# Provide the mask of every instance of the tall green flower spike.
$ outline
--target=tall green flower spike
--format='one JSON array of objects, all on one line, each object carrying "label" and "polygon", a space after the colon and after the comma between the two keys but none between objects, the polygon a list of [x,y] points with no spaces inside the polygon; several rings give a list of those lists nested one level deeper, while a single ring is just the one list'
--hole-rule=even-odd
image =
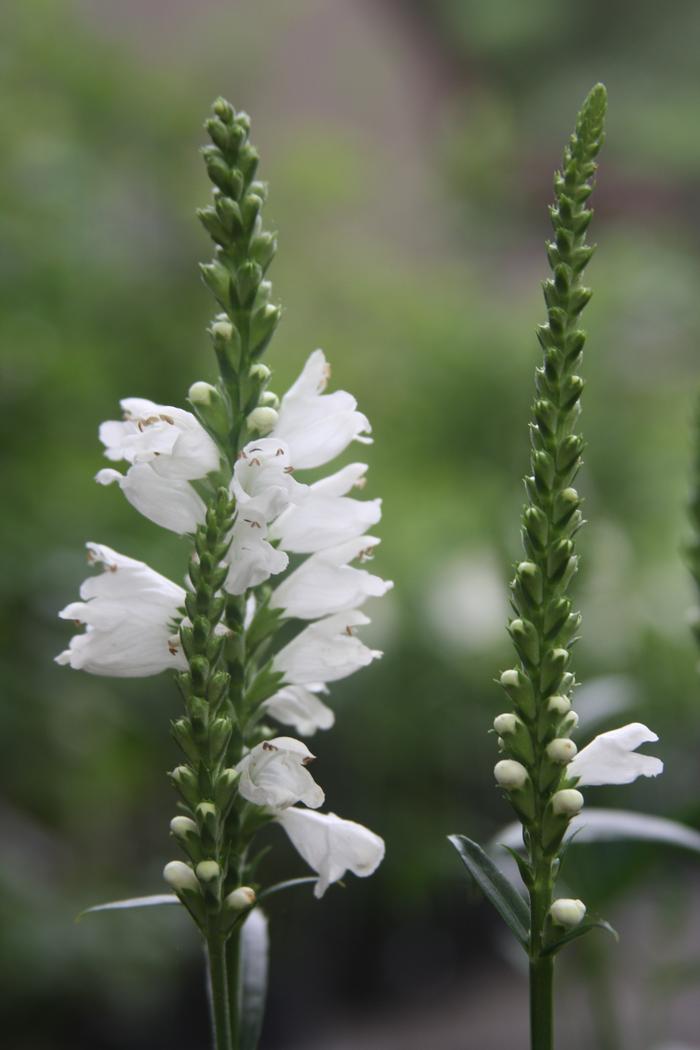
[{"label": "tall green flower spike", "polygon": [[501,674],[500,681],[515,710],[498,716],[494,724],[503,758],[495,766],[496,782],[506,793],[521,822],[526,855],[514,854],[529,895],[529,910],[520,895],[476,844],[460,835],[451,837],[463,860],[528,953],[530,965],[532,1050],[551,1050],[553,1043],[553,956],[565,942],[592,926],[581,901],[552,900],[565,831],[584,803],[569,765],[578,750],[570,737],[578,721],[570,703],[575,681],[571,666],[571,653],[581,621],[567,593],[578,566],[574,539],[583,522],[579,494],[573,486],[582,461],[583,440],[577,429],[583,383],[579,373],[586,336],[580,325],[580,316],[592,293],[582,282],[582,274],[595,249],[585,242],[592,213],[588,205],[597,165],[595,159],[602,145],[607,91],[597,84],[586,99],[564,155],[563,168],[554,177],[555,202],[549,209],[555,237],[546,246],[552,276],[543,285],[548,320],[537,331],[544,362],[537,368],[530,429],[531,473],[524,479],[528,502],[522,514],[522,537],[526,558],[517,566],[511,589],[515,616],[507,627],[518,657],[517,665]]}]

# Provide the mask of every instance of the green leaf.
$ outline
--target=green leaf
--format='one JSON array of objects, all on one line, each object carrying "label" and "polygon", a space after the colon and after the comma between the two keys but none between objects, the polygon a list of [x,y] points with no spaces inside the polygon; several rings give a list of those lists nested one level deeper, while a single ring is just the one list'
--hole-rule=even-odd
[{"label": "green leaf", "polygon": [[512,931],[523,948],[527,951],[529,942],[529,911],[525,901],[478,844],[462,835],[449,835],[448,839],[458,852],[463,862],[475,881]]},{"label": "green leaf", "polygon": [[116,910],[125,910],[164,905],[178,905],[182,903],[175,894],[159,894],[108,902],[90,907],[84,910],[76,917],[76,921],[80,921],[85,915],[96,912]]},{"label": "green leaf", "polygon": [[564,933],[556,940],[547,945],[542,954],[546,956],[558,953],[565,945],[597,928],[602,929],[609,933],[619,943],[619,936],[611,924],[602,919],[591,916],[587,916],[580,924]]},{"label": "green leaf", "polygon": [[[700,853],[700,832],[682,823],[653,815],[622,810],[588,807],[570,822],[565,837],[566,843],[576,835],[576,845],[590,842],[631,840],[636,841],[654,841]],[[501,830],[494,840],[493,845],[501,844],[516,848],[521,844],[522,828],[520,823],[514,822]]]},{"label": "green leaf", "polygon": [[267,989],[269,949],[269,938],[267,918],[261,910],[256,908],[248,915],[241,929],[240,960],[241,974],[239,988],[240,1050],[257,1050],[263,1022]]}]

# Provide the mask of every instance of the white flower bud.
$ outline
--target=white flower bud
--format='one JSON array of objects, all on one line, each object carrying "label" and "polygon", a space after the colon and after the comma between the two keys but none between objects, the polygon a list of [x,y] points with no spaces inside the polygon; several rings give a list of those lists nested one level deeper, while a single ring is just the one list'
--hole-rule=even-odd
[{"label": "white flower bud", "polygon": [[230,321],[221,319],[214,322],[211,327],[211,332],[213,336],[227,341],[231,339],[233,332],[233,327]]},{"label": "white flower bud", "polygon": [[259,402],[260,406],[269,407],[276,410],[279,406],[280,402],[279,397],[271,391],[265,391],[261,396]]},{"label": "white flower bud", "polygon": [[498,785],[506,790],[516,790],[522,788],[526,783],[528,779],[528,773],[526,768],[520,763],[514,760],[508,759],[497,762],[494,768],[494,774]]},{"label": "white flower bud", "polygon": [[555,815],[572,817],[578,814],[584,806],[584,798],[580,791],[576,789],[563,789],[556,792],[552,798],[552,810]]},{"label": "white flower bud", "polygon": [[193,870],[186,863],[179,861],[171,861],[163,868],[163,876],[166,882],[178,893],[184,890],[196,892],[200,892],[200,888],[198,880]]},{"label": "white flower bud", "polygon": [[494,719],[493,726],[496,733],[501,736],[507,735],[515,732],[520,722],[516,715],[512,713],[504,713],[499,715]]},{"label": "white flower bud", "polygon": [[279,418],[277,411],[273,408],[262,406],[258,406],[250,412],[247,418],[248,427],[262,434],[266,434],[273,430]]},{"label": "white flower bud", "polygon": [[203,801],[197,805],[197,812],[204,821],[209,817],[216,817],[216,806],[211,802]]},{"label": "white flower bud", "polygon": [[241,886],[227,895],[224,901],[224,906],[231,911],[237,912],[249,909],[255,904],[257,898],[255,892],[251,887],[245,886]]},{"label": "white flower bud", "polygon": [[579,721],[579,715],[571,709],[561,724],[561,730],[571,733],[578,727]]},{"label": "white flower bud", "polygon": [[249,373],[250,377],[259,380],[261,383],[270,378],[272,373],[269,367],[262,363],[259,362],[251,366]]},{"label": "white flower bud", "polygon": [[520,683],[520,678],[517,669],[510,669],[503,672],[500,677],[500,684],[505,688],[517,688]]},{"label": "white flower bud", "polygon": [[560,695],[553,695],[548,699],[547,706],[548,711],[554,714],[563,715],[567,714],[571,708],[571,702],[568,697]]},{"label": "white flower bud", "polygon": [[212,396],[217,394],[216,389],[209,383],[202,381],[197,381],[190,386],[188,393],[189,400],[194,404],[207,406],[211,404]]},{"label": "white flower bud", "polygon": [[555,900],[550,909],[550,915],[554,923],[566,927],[572,928],[578,926],[584,919],[586,912],[586,906],[581,900],[577,899],[560,898]]},{"label": "white flower bud", "polygon": [[549,758],[552,762],[563,764],[570,762],[575,756],[578,750],[576,744],[568,738],[556,738],[549,743],[546,750]]},{"label": "white flower bud", "polygon": [[220,875],[220,868],[217,862],[212,860],[203,860],[196,865],[196,876],[201,882],[208,883],[218,879]]},{"label": "white flower bud", "polygon": [[176,837],[184,838],[191,833],[198,834],[198,828],[196,823],[188,817],[180,815],[173,818],[170,823],[170,829]]}]

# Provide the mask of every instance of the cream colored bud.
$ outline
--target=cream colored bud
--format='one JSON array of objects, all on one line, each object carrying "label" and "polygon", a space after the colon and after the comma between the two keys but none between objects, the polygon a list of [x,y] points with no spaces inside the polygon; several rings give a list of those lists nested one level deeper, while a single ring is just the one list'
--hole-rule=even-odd
[{"label": "cream colored bud", "polygon": [[496,733],[502,736],[515,732],[517,728],[521,723],[517,716],[512,713],[504,713],[497,716],[494,720],[493,727]]},{"label": "cream colored bud", "polygon": [[556,792],[552,798],[552,810],[555,815],[562,816],[572,817],[578,814],[584,806],[584,798],[581,792],[576,789],[563,789]]},{"label": "cream colored bud", "polygon": [[208,883],[218,879],[220,875],[220,868],[217,862],[212,860],[203,860],[196,865],[196,876],[201,882]]},{"label": "cream colored bud", "polygon": [[578,727],[579,721],[579,716],[575,711],[571,710],[562,722],[561,725],[560,731],[573,732]]},{"label": "cream colored bud", "polygon": [[267,434],[274,428],[279,418],[276,410],[272,408],[263,406],[258,406],[250,412],[247,418],[248,426],[253,430],[261,434]]},{"label": "cream colored bud", "polygon": [[515,669],[508,669],[501,674],[500,679],[500,684],[505,688],[517,688],[520,683],[520,679],[518,671]]},{"label": "cream colored bud", "polygon": [[574,758],[578,750],[576,744],[570,738],[556,738],[549,743],[546,750],[550,761],[560,764],[566,764]]},{"label": "cream colored bud", "polygon": [[250,377],[259,381],[263,382],[270,378],[272,373],[269,367],[262,363],[259,362],[251,366],[249,373]]},{"label": "cream colored bud", "polygon": [[504,759],[495,764],[494,773],[498,785],[506,790],[516,790],[522,788],[526,783],[528,779],[528,773],[526,768],[520,763],[514,760],[508,759]]},{"label": "cream colored bud", "polygon": [[210,816],[216,817],[216,807],[213,802],[203,801],[197,805],[197,812],[203,820]]},{"label": "cream colored bud", "polygon": [[197,381],[190,386],[188,393],[189,400],[194,404],[207,406],[211,404],[212,395],[216,396],[217,392],[215,388],[209,383],[202,381]]},{"label": "cream colored bud", "polygon": [[211,331],[212,335],[228,342],[232,338],[233,332],[233,326],[229,320],[219,319],[214,322],[211,327]]},{"label": "cream colored bud", "polygon": [[196,823],[191,819],[185,816],[180,815],[173,818],[170,823],[170,829],[176,837],[184,838],[191,833],[198,834],[198,828]]},{"label": "cream colored bud", "polygon": [[578,926],[583,920],[587,910],[585,905],[580,899],[573,899],[561,898],[555,900],[550,909],[550,915],[554,923],[566,927],[572,928]]},{"label": "cream colored bud", "polygon": [[559,498],[567,502],[574,503],[578,502],[579,498],[578,493],[576,489],[572,487],[568,487],[561,491]]},{"label": "cream colored bud", "polygon": [[548,711],[554,714],[563,715],[567,714],[571,708],[571,702],[568,697],[560,695],[553,695],[548,699],[547,706]]},{"label": "cream colored bud", "polygon": [[186,863],[179,861],[171,861],[163,868],[163,876],[166,882],[178,893],[187,890],[196,892],[200,891],[199,883],[193,870]]},{"label": "cream colored bud", "polygon": [[228,909],[235,912],[243,911],[253,907],[256,902],[256,893],[250,886],[241,886],[227,895],[224,901],[224,906]]},{"label": "cream colored bud", "polygon": [[260,406],[269,407],[275,409],[279,408],[279,397],[271,391],[266,391],[261,396],[259,402]]}]

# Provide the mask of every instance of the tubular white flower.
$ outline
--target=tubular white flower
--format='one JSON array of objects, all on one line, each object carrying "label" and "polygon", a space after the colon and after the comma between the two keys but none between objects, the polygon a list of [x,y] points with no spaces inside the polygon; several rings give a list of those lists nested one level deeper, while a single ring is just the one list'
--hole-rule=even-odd
[{"label": "tubular white flower", "polygon": [[99,438],[105,446],[105,455],[112,461],[125,460],[131,464],[149,463],[154,471],[164,478],[182,481],[199,479],[218,469],[220,458],[217,446],[192,413],[175,407],[159,405],[147,399],[127,397],[120,402],[124,415],[124,421],[108,421],[100,424]]},{"label": "tubular white flower", "polygon": [[299,377],[283,397],[279,410],[279,416],[273,434],[288,442],[293,451],[295,466],[300,469],[322,466],[336,457],[354,440],[369,444],[372,438],[361,436],[372,431],[368,419],[356,410],[357,403],[354,397],[345,391],[337,391],[328,395],[323,394],[331,372],[322,350],[316,350],[309,357]]},{"label": "tubular white flower", "polygon": [[271,717],[284,724],[293,726],[297,733],[302,736],[311,736],[318,730],[325,730],[331,728],[335,721],[334,713],[316,694],[329,692],[323,683],[311,684],[307,686],[285,686],[264,702],[262,706]]},{"label": "tubular white flower", "polygon": [[262,515],[267,523],[284,510],[294,498],[298,499],[306,493],[306,486],[298,484],[292,476],[289,448],[283,441],[271,438],[262,438],[245,445],[235,465],[232,483],[232,491],[236,499],[239,511],[254,511]]},{"label": "tubular white flower", "polygon": [[586,914],[586,905],[579,899],[575,899],[560,898],[553,901],[550,909],[550,915],[554,923],[569,928],[573,928],[579,925],[583,920]]},{"label": "tubular white flower", "polygon": [[299,854],[319,876],[313,892],[316,897],[321,898],[330,884],[341,879],[347,870],[360,877],[366,877],[374,873],[384,857],[385,849],[383,840],[364,826],[341,818],[332,813],[322,814],[294,807],[286,810],[277,817]]},{"label": "tubular white flower", "polygon": [[185,599],[185,590],[143,563],[120,554],[103,545],[87,543],[91,563],[103,563],[105,571],[84,581],[80,589],[81,602],[70,603],[58,616],[88,625],[86,632],[72,637],[69,647],[56,657],[56,662],[95,674],[119,677],[147,677],[168,669],[184,670],[187,664],[173,623],[182,617],[178,611]]},{"label": "tubular white flower", "polygon": [[257,805],[277,810],[289,807],[300,801],[313,808],[318,808],[326,797],[305,766],[315,758],[303,742],[287,737],[279,737],[255,746],[235,767],[240,774],[239,791],[242,797]]},{"label": "tubular white flower", "polygon": [[636,753],[636,748],[645,743],[658,741],[658,736],[646,726],[640,723],[633,723],[596,736],[590,744],[583,748],[568,766],[567,775],[578,778],[578,786],[617,785],[631,783],[640,776],[654,777],[663,772],[663,762],[657,757]]},{"label": "tubular white flower", "polygon": [[125,475],[112,468],[105,468],[99,471],[95,479],[99,484],[106,485],[117,482],[129,503],[140,513],[158,525],[181,535],[195,532],[198,525],[204,521],[206,510],[204,503],[189,482],[168,479],[155,472],[149,463],[140,463],[131,467]]},{"label": "tubular white flower", "polygon": [[367,466],[363,464],[351,464],[336,473],[309,486],[307,492],[285,510],[271,526],[271,538],[279,540],[282,548],[292,553],[312,553],[341,544],[363,534],[381,519],[381,499],[362,501],[350,498],[345,494],[355,487],[362,487]]},{"label": "tubular white flower", "polygon": [[289,561],[287,554],[273,547],[267,540],[268,529],[263,515],[250,506],[245,506],[239,513],[235,521],[230,546],[223,560],[230,566],[224,585],[225,590],[234,595],[241,595],[248,589],[266,581],[270,576],[278,574],[286,569]]},{"label": "tubular white flower", "polygon": [[275,655],[273,662],[273,670],[283,673],[285,684],[307,685],[321,681],[328,682],[344,678],[382,655],[381,651],[371,650],[352,634],[352,627],[370,623],[369,618],[356,609],[328,617],[310,625]]},{"label": "tubular white flower", "polygon": [[357,558],[369,557],[379,541],[371,536],[362,536],[311,555],[272,592],[271,607],[283,609],[286,616],[304,619],[313,619],[360,607],[370,596],[383,596],[394,584],[348,564]]}]

